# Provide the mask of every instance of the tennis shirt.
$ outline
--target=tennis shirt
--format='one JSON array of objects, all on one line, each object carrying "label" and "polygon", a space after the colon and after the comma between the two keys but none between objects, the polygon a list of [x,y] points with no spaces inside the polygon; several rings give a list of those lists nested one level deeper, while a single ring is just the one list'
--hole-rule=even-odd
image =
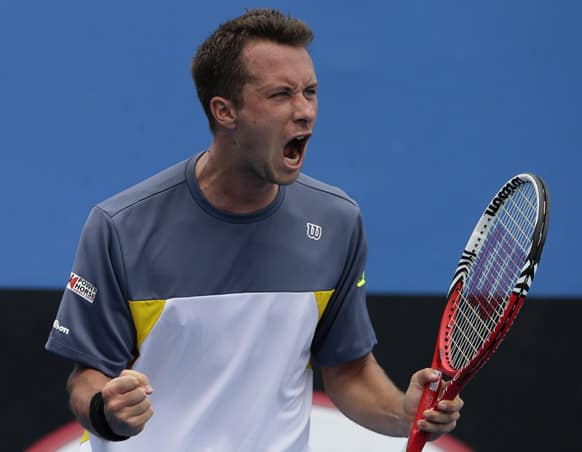
[{"label": "tennis shirt", "polygon": [[343,191],[302,174],[293,184],[280,187],[275,200],[266,208],[250,215],[235,215],[216,210],[204,197],[197,183],[194,169],[197,156],[175,165],[94,207],[83,228],[72,270],[46,346],[49,351],[114,377],[127,367],[146,374],[154,390],[150,398],[155,413],[141,433],[123,442],[109,442],[88,434],[82,447],[95,451],[207,451],[218,452],[307,451],[312,394],[311,359],[330,367],[361,357],[371,351],[376,341],[365,303],[364,272],[367,248],[359,207]]}]

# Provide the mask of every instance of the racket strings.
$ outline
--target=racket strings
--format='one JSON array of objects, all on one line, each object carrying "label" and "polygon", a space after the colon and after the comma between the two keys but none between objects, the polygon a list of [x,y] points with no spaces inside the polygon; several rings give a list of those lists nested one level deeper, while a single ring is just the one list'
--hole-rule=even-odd
[{"label": "racket strings", "polygon": [[491,229],[474,260],[462,290],[459,296],[457,309],[452,321],[449,340],[450,352],[449,360],[452,367],[458,369],[467,365],[478,353],[491,336],[507,308],[511,293],[519,278],[530,248],[537,217],[537,193],[533,184],[527,183],[522,185],[507,198],[499,209],[494,219],[487,227]]}]

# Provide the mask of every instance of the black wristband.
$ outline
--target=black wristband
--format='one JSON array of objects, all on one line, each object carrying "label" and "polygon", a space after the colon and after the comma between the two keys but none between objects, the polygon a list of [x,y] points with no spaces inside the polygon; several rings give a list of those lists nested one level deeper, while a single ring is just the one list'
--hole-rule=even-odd
[{"label": "black wristband", "polygon": [[95,432],[105,439],[111,441],[122,441],[128,439],[130,436],[122,436],[113,432],[106,419],[104,409],[104,401],[101,392],[97,392],[92,398],[90,402],[90,406],[89,415],[91,424]]}]

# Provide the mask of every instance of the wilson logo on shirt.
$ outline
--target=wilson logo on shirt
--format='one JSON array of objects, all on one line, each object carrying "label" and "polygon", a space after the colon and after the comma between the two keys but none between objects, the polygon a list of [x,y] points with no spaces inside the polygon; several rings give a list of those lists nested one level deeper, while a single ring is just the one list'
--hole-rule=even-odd
[{"label": "wilson logo on shirt", "polygon": [[67,286],[67,288],[81,297],[92,304],[96,298],[97,288],[86,279],[74,273],[71,273]]},{"label": "wilson logo on shirt", "polygon": [[322,233],[322,227],[316,224],[308,223],[306,223],[307,235],[310,239],[317,240],[321,239]]},{"label": "wilson logo on shirt", "polygon": [[60,324],[58,320],[54,320],[53,327],[56,330],[66,335],[69,335],[70,331],[70,329]]}]

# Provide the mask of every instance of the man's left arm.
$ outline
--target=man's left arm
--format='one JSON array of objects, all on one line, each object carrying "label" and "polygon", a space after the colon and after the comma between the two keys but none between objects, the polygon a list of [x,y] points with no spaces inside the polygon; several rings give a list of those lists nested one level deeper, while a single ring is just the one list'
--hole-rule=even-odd
[{"label": "man's left arm", "polygon": [[[386,375],[375,359],[371,352],[361,358],[332,367],[322,367],[321,371],[326,393],[339,410],[356,423],[382,434],[404,437],[408,436],[425,385],[439,378],[431,369],[423,369],[413,375],[406,393],[401,392]],[[453,430],[460,416],[459,412],[463,404],[462,400],[458,397],[451,401],[444,400],[439,403],[438,410],[427,410],[418,425],[421,429],[435,434],[430,439],[435,439],[439,435]]]}]

